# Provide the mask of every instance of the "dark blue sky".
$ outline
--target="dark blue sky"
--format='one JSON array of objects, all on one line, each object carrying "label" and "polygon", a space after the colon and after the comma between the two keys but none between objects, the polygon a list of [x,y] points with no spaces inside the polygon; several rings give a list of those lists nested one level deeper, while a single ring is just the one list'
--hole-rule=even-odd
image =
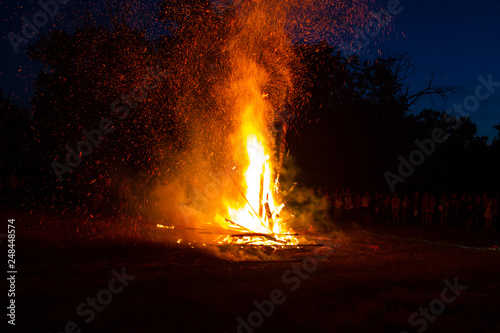
[{"label": "dark blue sky", "polygon": [[[407,52],[418,68],[410,82],[415,89],[423,86],[429,77],[429,71],[441,72],[435,79],[436,86],[453,86],[456,93],[444,103],[439,99],[435,99],[434,107],[439,110],[446,110],[456,103],[462,104],[469,94],[474,96],[476,87],[480,83],[476,77],[481,76],[487,78],[491,73],[493,80],[500,83],[500,0],[400,0],[403,10],[394,18],[392,30],[378,42],[370,44],[362,54],[366,56],[376,55],[379,50],[397,53]],[[479,134],[489,136],[491,140],[497,133],[491,126],[500,123],[500,86],[490,97],[480,103],[479,109],[470,113],[472,121],[477,124]],[[427,100],[421,107],[432,107],[431,101]]]},{"label": "dark blue sky", "polygon": [[[429,71],[441,72],[434,81],[439,86],[452,86],[457,93],[444,102],[438,99],[434,101],[434,109],[445,110],[457,103],[462,104],[467,96],[474,95],[479,76],[487,77],[491,74],[494,81],[500,82],[500,1],[495,0],[400,0],[403,10],[395,16],[391,31],[374,39],[360,54],[364,57],[372,57],[377,55],[379,51],[398,53],[407,52],[418,68],[410,82],[414,89],[422,88],[429,76]],[[18,1],[0,2],[0,32],[2,36],[0,58],[0,86],[5,94],[21,104],[27,105],[29,100],[33,96],[32,83],[40,67],[28,58],[24,50],[16,54],[7,38],[9,32],[21,33],[22,17],[26,16],[31,20],[33,15],[39,8],[35,2],[22,1],[28,5],[19,5]],[[500,123],[500,87],[487,99],[482,101],[478,109],[471,114],[471,118],[478,126],[479,135],[489,136],[491,140],[496,133],[492,126]],[[61,5],[58,12],[40,32],[46,34],[55,27],[71,29],[79,22],[76,14],[81,7],[75,0],[65,5]],[[425,101],[421,107],[431,107],[431,101]],[[36,35],[29,42],[38,40],[41,35]]]}]

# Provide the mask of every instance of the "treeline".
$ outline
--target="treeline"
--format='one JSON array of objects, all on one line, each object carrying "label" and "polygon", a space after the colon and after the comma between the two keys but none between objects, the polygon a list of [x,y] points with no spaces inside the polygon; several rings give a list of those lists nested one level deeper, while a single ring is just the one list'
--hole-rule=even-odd
[{"label": "treeline", "polygon": [[[215,12],[208,2],[199,2],[187,13],[169,8],[176,15],[159,15],[170,28],[167,33],[153,40],[147,37],[144,30],[130,25],[126,13],[116,8],[115,16],[102,22],[86,22],[72,33],[55,31],[32,46],[28,56],[44,65],[34,84],[35,95],[30,110],[19,107],[0,94],[2,141],[0,155],[2,186],[13,172],[19,180],[25,204],[85,207],[92,197],[105,197],[111,209],[121,201],[125,192],[141,206],[151,185],[184,165],[190,142],[190,117],[220,117],[222,111],[212,106],[210,84],[225,72],[223,42],[230,30],[234,15],[231,11]],[[420,99],[430,95],[446,97],[451,91],[434,87],[431,81],[425,90],[412,92],[406,81],[413,68],[406,56],[385,57],[371,61],[363,61],[354,56],[346,58],[326,43],[295,45],[294,50],[300,65],[294,67],[297,88],[288,105],[287,151],[301,171],[296,180],[307,186],[367,188],[388,188],[387,171],[398,190],[439,189],[467,191],[490,191],[500,186],[500,143],[498,138],[488,147],[486,138],[477,136],[476,126],[467,117],[453,122],[443,117],[442,110],[413,111]],[[446,138],[420,165],[403,177],[398,170],[401,156],[409,161],[411,153],[418,148],[415,141],[429,139],[436,128],[442,129]],[[183,111],[189,107],[178,104],[194,100],[188,117]],[[170,1],[165,1],[160,7],[172,5]]]},{"label": "treeline", "polygon": [[[300,107],[299,116],[294,125],[296,130],[290,133],[288,140],[295,162],[300,165],[302,178],[309,184],[331,188],[350,187],[360,191],[368,190],[411,192],[417,191],[458,192],[496,192],[500,186],[500,141],[497,135],[490,146],[486,143],[488,138],[477,135],[477,127],[469,118],[439,110],[426,109],[417,112],[419,104],[426,97],[445,98],[454,92],[450,89],[434,87],[432,73],[428,82],[423,82],[424,90],[413,90],[407,82],[415,67],[406,55],[388,56],[371,61],[363,61],[355,57],[345,58],[331,46],[324,43],[317,45],[296,45],[297,51],[305,66],[302,84],[303,93],[309,97],[308,103]],[[500,124],[493,127],[500,131]]]}]

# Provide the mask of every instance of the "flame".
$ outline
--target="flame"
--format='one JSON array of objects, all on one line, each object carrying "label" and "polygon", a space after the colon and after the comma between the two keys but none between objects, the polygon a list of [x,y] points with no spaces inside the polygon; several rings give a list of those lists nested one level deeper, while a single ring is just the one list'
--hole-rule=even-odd
[{"label": "flame", "polygon": [[[247,152],[249,159],[249,164],[245,174],[245,182],[247,186],[245,197],[248,201],[243,208],[237,209],[229,207],[229,215],[233,221],[237,221],[238,224],[251,231],[266,233],[280,233],[280,225],[273,223],[273,216],[276,217],[279,213],[274,200],[273,190],[271,187],[271,170],[269,154],[266,150],[262,141],[254,134],[249,134],[247,141]],[[272,215],[269,217],[265,210],[266,204],[268,205]]]},{"label": "flame", "polygon": [[[294,235],[285,226],[280,216],[284,204],[279,202],[278,182],[278,175],[273,173],[274,167],[272,163],[270,145],[268,141],[267,126],[262,126],[265,122],[266,112],[269,108],[262,99],[260,105],[248,104],[243,113],[239,138],[245,138],[246,159],[247,164],[243,179],[245,190],[240,189],[241,201],[236,200],[228,204],[228,214],[230,221],[225,220],[226,223],[231,223],[243,230],[242,237],[227,237],[222,240],[226,242],[247,243],[257,245],[272,245],[297,244],[298,242]],[[264,99],[268,94],[261,94]],[[240,186],[236,181],[235,186]]]},{"label": "flame", "polygon": [[230,135],[232,159],[237,166],[230,175],[237,190],[229,193],[223,201],[220,224],[231,229],[233,235],[223,238],[224,242],[231,242],[264,245],[294,244],[298,243],[292,231],[287,229],[281,217],[281,213],[284,206],[278,191],[279,180],[278,173],[280,162],[277,153],[281,138],[277,138],[275,126],[284,112],[288,91],[292,89],[291,71],[289,67],[293,53],[287,36],[283,28],[287,6],[280,1],[250,1],[243,6],[242,16],[238,16],[238,28],[233,30],[225,46],[228,53],[228,74],[220,86],[222,105],[230,111],[233,131]]},{"label": "flame", "polygon": [[[222,242],[267,245],[298,245],[296,235],[285,223],[292,216],[284,213],[284,199],[279,192],[279,171],[283,157],[286,122],[291,115],[289,105],[300,96],[300,74],[305,70],[294,50],[292,42],[313,43],[329,38],[340,46],[351,46],[361,27],[373,20],[373,0],[350,1],[346,0],[254,0],[250,1],[228,1],[219,3],[231,3],[229,11],[218,18],[208,12],[201,20],[189,20],[193,27],[179,30],[190,32],[181,38],[187,41],[179,49],[180,60],[177,67],[171,66],[178,76],[187,78],[182,84],[176,83],[184,92],[176,106],[179,119],[184,120],[190,149],[186,152],[187,159],[178,162],[175,167],[180,169],[179,182],[166,186],[165,215],[189,224],[189,228],[157,224],[161,229],[197,230],[203,233],[203,240],[213,240],[213,235],[230,235],[217,238]],[[228,166],[235,166],[232,171],[227,171]],[[207,189],[206,184],[217,184]],[[190,186],[182,187],[183,181]]]}]

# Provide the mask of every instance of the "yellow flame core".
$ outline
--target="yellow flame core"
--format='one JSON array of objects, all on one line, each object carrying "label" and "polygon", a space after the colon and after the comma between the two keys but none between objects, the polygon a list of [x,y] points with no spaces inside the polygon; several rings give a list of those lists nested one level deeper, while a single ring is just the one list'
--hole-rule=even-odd
[{"label": "yellow flame core", "polygon": [[269,205],[269,209],[275,218],[278,213],[274,198],[271,177],[271,163],[263,142],[254,134],[249,134],[246,143],[249,162],[248,168],[245,173],[246,193],[245,195],[248,201],[243,208],[237,209],[229,208],[229,213],[232,219],[242,226],[251,231],[265,233],[281,233],[280,224],[275,221],[266,214],[266,209],[260,207],[265,207],[266,203]]},{"label": "yellow flame core", "polygon": [[[243,113],[242,125],[240,131],[240,138],[246,138],[246,154],[247,162],[244,177],[244,192],[245,198],[241,198],[241,206],[235,202],[228,204],[228,214],[233,222],[246,229],[247,232],[268,234],[287,244],[293,244],[297,243],[294,238],[282,234],[288,232],[281,222],[280,213],[284,205],[278,203],[278,184],[270,156],[271,151],[265,133],[267,126],[259,126],[264,118],[265,102],[260,106],[251,105],[246,107]],[[269,244],[274,242],[268,239],[254,239],[251,244]],[[248,239],[241,239],[240,242],[248,242]]]}]

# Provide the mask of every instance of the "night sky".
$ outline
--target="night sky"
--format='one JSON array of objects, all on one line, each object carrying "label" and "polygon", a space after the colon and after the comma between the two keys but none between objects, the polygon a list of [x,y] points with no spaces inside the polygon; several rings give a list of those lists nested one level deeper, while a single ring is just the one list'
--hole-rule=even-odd
[{"label": "night sky", "polygon": [[[500,51],[500,2],[496,0],[400,0],[403,10],[395,16],[390,33],[374,37],[371,43],[360,51],[361,57],[372,58],[381,52],[390,53],[407,53],[418,68],[409,82],[415,90],[423,87],[430,75],[429,71],[439,72],[434,81],[437,86],[452,86],[456,93],[446,101],[434,98],[434,109],[445,111],[456,103],[462,104],[466,97],[474,94],[478,82],[478,75],[487,78],[491,73],[493,81],[500,82],[500,66],[498,62]],[[40,66],[29,59],[24,48],[16,54],[7,38],[9,32],[20,33],[23,15],[29,18],[38,10],[35,0],[25,5],[21,5],[16,1],[0,2],[0,29],[2,36],[0,59],[0,86],[5,94],[21,105],[28,106],[33,94],[32,85]],[[477,124],[479,135],[488,136],[491,142],[496,133],[491,127],[500,123],[500,91],[496,91],[487,99],[482,101],[477,111],[471,113],[471,120]],[[81,4],[72,1],[60,6],[59,11],[40,32],[46,34],[57,27],[71,31],[77,23]],[[426,100],[419,107],[432,107],[432,100]],[[155,1],[147,3],[152,16]],[[30,39],[30,43],[39,40],[40,34]]]},{"label": "night sky", "polygon": [[[500,82],[500,66],[499,62],[500,50],[500,2],[492,0],[480,0],[476,1],[464,0],[401,0],[402,11],[394,18],[392,31],[383,38],[382,42],[371,43],[362,54],[366,56],[376,56],[379,51],[394,53],[407,53],[416,65],[416,72],[409,82],[414,89],[423,88],[430,76],[429,71],[438,72],[435,78],[435,84],[439,86],[451,86],[456,93],[446,101],[438,98],[434,100],[434,108],[445,111],[456,103],[462,104],[466,97],[474,94],[478,83],[478,76],[488,77],[491,73],[494,82]],[[500,91],[495,91],[489,98],[482,102],[477,111],[471,113],[471,120],[478,125],[478,134],[489,137],[491,142],[496,133],[492,126],[500,123]],[[432,108],[432,100],[426,100],[420,107]]]}]

